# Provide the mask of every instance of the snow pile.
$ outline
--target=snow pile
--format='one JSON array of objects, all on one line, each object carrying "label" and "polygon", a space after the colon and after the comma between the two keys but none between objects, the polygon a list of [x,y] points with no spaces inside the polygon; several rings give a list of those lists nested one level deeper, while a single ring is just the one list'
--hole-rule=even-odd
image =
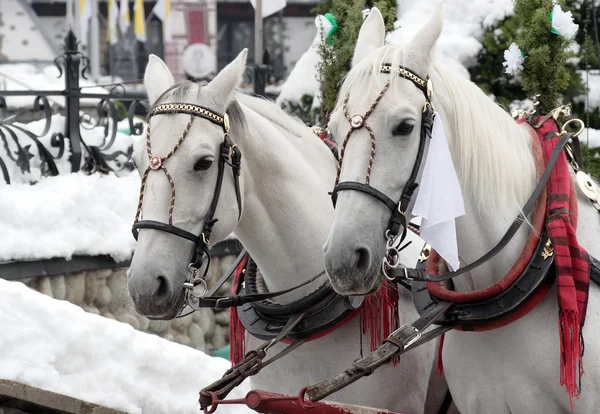
[{"label": "snow pile", "polygon": [[[129,325],[88,313],[68,302],[56,300],[28,288],[21,283],[0,280],[0,324],[4,332],[0,337],[0,378],[16,381],[83,400],[132,413],[173,414],[198,413],[198,391],[219,378],[231,366],[227,360],[210,356],[186,346],[135,330]],[[249,409],[235,405],[224,405],[218,409],[220,414],[253,413]],[[230,394],[229,398],[241,398],[249,391],[248,380]]]},{"label": "snow pile", "polygon": [[[513,14],[513,0],[489,0],[483,1],[461,0],[444,0],[442,5],[444,20],[442,33],[436,44],[436,60],[449,66],[462,75],[469,77],[467,68],[475,63],[477,55],[483,46],[481,42],[486,30],[495,25],[506,17]],[[440,1],[429,1],[397,0],[397,14],[399,18],[397,24],[398,29],[388,35],[387,41],[392,44],[401,44],[408,43],[429,20],[434,13]]]},{"label": "snow pile", "polygon": [[117,262],[130,259],[135,245],[131,230],[135,214],[140,185],[140,176],[136,170],[118,177],[113,174],[108,175],[75,173],[44,178],[35,185],[23,184],[1,186],[0,210],[0,261],[46,259],[56,257],[69,258],[73,255],[109,255]]},{"label": "snow pile", "polygon": [[320,58],[318,52],[318,47],[321,39],[320,30],[317,30],[317,33],[310,47],[302,55],[298,60],[288,77],[281,87],[280,92],[277,98],[276,102],[280,105],[287,101],[292,102],[299,102],[304,95],[313,96],[313,107],[320,107],[320,83],[317,79],[317,66],[320,62]]}]

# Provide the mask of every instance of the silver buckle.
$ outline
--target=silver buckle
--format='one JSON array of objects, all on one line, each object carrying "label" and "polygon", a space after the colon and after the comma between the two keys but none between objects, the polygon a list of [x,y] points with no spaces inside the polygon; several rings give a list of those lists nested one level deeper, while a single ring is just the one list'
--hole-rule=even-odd
[{"label": "silver buckle", "polygon": [[408,329],[412,328],[413,330],[412,337],[408,340],[404,346],[404,348],[407,348],[421,338],[421,333],[417,328],[412,325],[408,324],[405,324],[393,332],[390,336],[395,336],[400,333],[407,329]]}]

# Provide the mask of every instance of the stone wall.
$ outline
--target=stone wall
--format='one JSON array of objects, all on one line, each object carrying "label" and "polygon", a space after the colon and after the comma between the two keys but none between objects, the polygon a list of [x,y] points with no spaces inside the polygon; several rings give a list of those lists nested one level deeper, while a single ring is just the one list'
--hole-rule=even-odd
[{"label": "stone wall", "polygon": [[[137,330],[154,334],[169,340],[193,347],[207,353],[223,347],[229,343],[229,310],[216,311],[209,309],[203,309],[188,316],[170,321],[150,320],[136,313],[127,289],[126,267],[113,269],[91,270],[83,272],[53,276],[45,276],[19,280],[29,287],[58,300],[66,300],[81,307],[88,312],[129,324]],[[233,263],[235,256],[212,257],[208,284],[209,288]],[[227,281],[217,294],[229,294],[231,290],[231,281]]]}]

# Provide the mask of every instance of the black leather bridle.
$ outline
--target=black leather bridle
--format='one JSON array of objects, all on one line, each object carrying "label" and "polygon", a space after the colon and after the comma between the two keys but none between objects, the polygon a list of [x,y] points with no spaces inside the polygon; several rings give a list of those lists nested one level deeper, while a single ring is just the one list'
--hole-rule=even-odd
[{"label": "black leather bridle", "polygon": [[[401,77],[409,80],[424,93],[426,100],[423,109],[420,137],[418,152],[409,178],[405,184],[399,201],[395,202],[389,197],[369,184],[371,170],[375,155],[375,135],[366,121],[389,87],[390,81],[388,81],[369,109],[362,115],[356,115],[350,116],[347,109],[349,94],[345,98],[343,105],[344,115],[351,125],[344,139],[341,149],[335,185],[331,195],[335,207],[339,191],[351,190],[363,192],[377,199],[390,209],[391,215],[385,235],[387,242],[388,254],[385,259],[391,268],[398,264],[398,258],[399,246],[406,237],[408,228],[405,214],[415,190],[418,186],[417,177],[421,166],[427,138],[430,138],[435,114],[431,103],[432,91],[432,83],[429,78],[423,79],[410,70],[402,66],[394,70],[390,64],[383,64],[380,69],[380,73],[396,73]],[[364,128],[368,131],[371,138],[371,154],[367,170],[365,183],[350,181],[339,182],[345,149],[353,131]],[[393,252],[390,258],[389,252]],[[397,237],[401,230],[401,235]]]},{"label": "black leather bridle", "polygon": [[[151,152],[150,135],[150,125],[147,126],[146,141],[147,152],[150,162],[142,177],[140,193],[138,206],[132,230],[134,238],[138,238],[139,229],[152,229],[166,232],[193,242],[195,246],[191,256],[188,268],[191,275],[190,279],[184,286],[191,290],[196,286],[201,285],[206,291],[206,284],[205,279],[210,263],[206,266],[203,277],[197,278],[197,272],[202,266],[205,258],[210,261],[208,248],[213,226],[218,220],[214,216],[220,196],[225,173],[225,164],[231,166],[233,176],[238,208],[238,221],[241,216],[242,206],[239,179],[241,167],[241,151],[231,140],[229,136],[230,125],[227,114],[221,115],[213,111],[194,104],[180,103],[170,103],[156,105],[149,113],[148,118],[161,114],[190,114],[190,120],[175,146],[166,156],[162,157]],[[198,236],[172,224],[172,216],[175,203],[175,185],[169,173],[164,164],[175,152],[180,146],[187,135],[196,116],[208,120],[222,128],[224,132],[223,141],[220,146],[218,161],[218,173],[212,200],[208,211],[205,217],[202,231]],[[168,223],[151,220],[141,220],[145,185],[148,175],[151,170],[163,170],[171,185],[171,199],[169,209]]]}]

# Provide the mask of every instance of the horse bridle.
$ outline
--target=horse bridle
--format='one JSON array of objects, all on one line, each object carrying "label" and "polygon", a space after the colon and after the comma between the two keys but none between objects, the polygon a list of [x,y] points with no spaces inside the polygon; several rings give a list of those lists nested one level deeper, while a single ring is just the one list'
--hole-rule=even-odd
[{"label": "horse bridle", "polygon": [[[377,199],[390,209],[391,215],[385,235],[387,240],[386,249],[386,255],[384,259],[384,275],[388,270],[400,266],[399,257],[400,245],[406,237],[408,228],[405,214],[415,190],[418,186],[416,180],[421,166],[427,138],[430,138],[435,114],[431,102],[433,90],[431,81],[428,77],[423,79],[407,68],[401,66],[396,69],[397,74],[401,77],[409,80],[424,93],[426,100],[423,109],[419,146],[417,155],[410,176],[405,184],[399,201],[395,202],[385,194],[370,185],[370,176],[375,156],[376,145],[374,132],[366,122],[389,87],[391,81],[387,82],[368,110],[362,115],[349,115],[347,106],[349,98],[349,92],[343,102],[343,112],[350,125],[349,129],[342,143],[338,165],[335,185],[331,195],[334,206],[337,200],[338,192],[352,190],[365,193]],[[371,139],[371,152],[366,174],[365,183],[350,181],[339,182],[345,149],[353,132],[364,127],[368,132]],[[390,64],[383,64],[379,72],[388,74],[394,71]],[[399,231],[402,232],[398,238]]]},{"label": "horse bridle", "polygon": [[[206,267],[203,275],[198,278],[198,271],[202,267],[205,258],[210,261],[208,248],[213,227],[218,220],[214,216],[220,196],[224,177],[225,165],[231,166],[232,170],[237,201],[238,213],[238,221],[241,216],[242,207],[239,180],[241,168],[241,152],[237,145],[233,144],[229,136],[230,126],[227,114],[221,115],[211,110],[197,105],[184,103],[169,103],[157,105],[150,110],[148,120],[153,116],[161,114],[190,114],[190,119],[185,129],[175,145],[169,153],[163,157],[156,154],[152,155],[150,137],[150,124],[148,123],[146,138],[146,148],[150,163],[144,172],[142,178],[137,210],[132,230],[134,238],[138,238],[139,230],[144,228],[163,231],[188,240],[195,244],[189,263],[190,278],[184,285],[186,292],[193,292],[198,285],[203,292],[191,293],[195,296],[202,296],[207,289],[205,278],[207,274],[210,262]],[[196,116],[205,119],[223,128],[223,140],[220,146],[218,162],[218,173],[212,200],[204,221],[202,230],[199,236],[173,225],[172,218],[175,202],[175,184],[165,165],[166,161],[178,150],[188,133]],[[166,176],[171,186],[171,196],[168,215],[168,223],[151,220],[141,220],[146,181],[149,173],[158,170],[162,170]]]}]

